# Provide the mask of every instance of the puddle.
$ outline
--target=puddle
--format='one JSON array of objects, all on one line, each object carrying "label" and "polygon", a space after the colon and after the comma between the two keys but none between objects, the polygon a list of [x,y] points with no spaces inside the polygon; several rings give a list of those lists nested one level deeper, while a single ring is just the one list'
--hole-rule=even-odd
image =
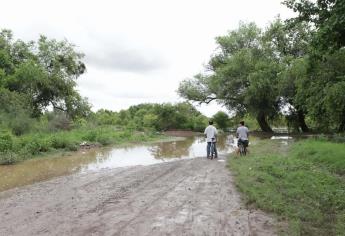
[{"label": "puddle", "polygon": [[[149,165],[166,162],[201,157],[206,157],[206,147],[205,138],[198,136],[188,137],[182,140],[154,143],[150,144],[132,145],[125,147],[112,147],[96,149],[85,151],[81,151],[63,156],[44,158],[39,158],[26,161],[14,165],[4,166],[0,166],[0,191],[1,191],[53,178],[54,177],[76,173],[83,173],[93,171],[101,171],[105,169],[138,165]],[[233,147],[226,136],[220,136],[217,143],[217,149],[220,154],[231,152]]]},{"label": "puddle", "polygon": [[281,140],[287,140],[294,139],[292,137],[288,136],[272,136],[271,139],[274,140],[280,139]]}]

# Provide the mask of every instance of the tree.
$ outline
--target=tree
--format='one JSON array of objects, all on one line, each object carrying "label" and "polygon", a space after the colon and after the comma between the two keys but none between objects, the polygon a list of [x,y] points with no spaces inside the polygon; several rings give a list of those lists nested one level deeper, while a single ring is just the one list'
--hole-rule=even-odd
[{"label": "tree", "polygon": [[[0,86],[13,91],[28,95],[30,101],[32,106],[32,116],[37,117],[49,106],[62,111],[67,112],[70,116],[75,117],[76,107],[80,107],[79,108],[79,115],[89,114],[90,108],[85,99],[82,99],[75,89],[76,85],[76,79],[85,72],[85,66],[81,60],[84,55],[75,51],[75,46],[65,41],[58,41],[54,39],[49,40],[46,36],[41,36],[37,42],[31,41],[27,43],[20,40],[14,41],[10,30],[2,30],[0,33]],[[80,112],[81,106],[86,112]]]},{"label": "tree", "polygon": [[303,0],[285,0],[284,3],[286,6],[292,9],[299,14],[297,17],[289,20],[290,24],[294,25],[293,24],[301,22],[306,22],[311,24],[316,27],[316,31],[313,35],[313,43],[314,47],[319,49],[323,51],[325,50],[329,50],[333,51],[345,46],[345,1],[337,0],[319,0],[315,1]]},{"label": "tree", "polygon": [[278,87],[280,96],[280,106],[284,108],[289,107],[290,109],[288,116],[290,120],[298,126],[304,132],[308,132],[309,129],[305,121],[305,117],[307,110],[304,101],[296,101],[295,96],[297,92],[297,86],[298,80],[305,78],[307,76],[309,65],[309,60],[306,58],[310,50],[311,35],[311,31],[307,24],[303,23],[296,24],[294,27],[289,27],[282,21],[278,18],[271,24],[265,33],[265,41],[270,44],[270,47],[277,56],[282,70],[279,74],[278,83]]},{"label": "tree", "polygon": [[229,123],[229,117],[226,113],[222,111],[218,111],[212,118],[214,122],[215,122],[218,127],[219,128],[225,131],[226,129],[227,127],[228,129]]},{"label": "tree", "polygon": [[299,81],[299,89],[296,95],[296,100],[304,102],[308,110],[308,114],[317,122],[320,128],[327,130],[335,128],[339,131],[344,131],[345,123],[345,108],[344,106],[345,102],[344,98],[345,70],[344,64],[345,62],[345,49],[342,49],[334,53],[324,55],[324,60],[319,60],[313,61],[307,77]]},{"label": "tree", "polygon": [[196,75],[193,79],[185,80],[180,83],[178,91],[181,96],[189,100],[204,103],[208,103],[215,100],[225,105],[228,109],[237,114],[242,114],[249,113],[254,115],[263,131],[272,132],[267,120],[274,118],[278,112],[278,104],[277,75],[280,69],[279,64],[276,57],[269,46],[266,42],[262,32],[254,23],[248,24],[241,24],[237,30],[231,31],[228,35],[215,38],[220,49],[212,57],[207,67],[208,73]]},{"label": "tree", "polygon": [[28,102],[28,97],[24,95],[20,94],[16,92],[12,92],[4,88],[0,88],[0,128],[9,130],[16,135],[20,135],[26,132],[30,129],[30,125],[33,123],[33,119],[30,116],[30,105]]},{"label": "tree", "polygon": [[[308,116],[317,123],[318,128],[325,130],[337,128],[340,131],[344,131],[345,127],[344,116],[345,118],[343,92],[345,80],[345,74],[344,67],[345,59],[344,55],[345,37],[345,1],[333,0],[319,0],[315,1],[303,0],[287,0],[283,3],[298,13],[297,17],[288,20],[288,26],[295,27],[301,23],[306,26],[311,26],[312,30],[309,35],[310,39],[309,52],[302,60],[298,59],[294,62],[292,67],[285,71],[284,74],[297,75],[295,82],[295,89],[294,102],[299,105],[303,112],[307,112]],[[302,61],[302,66],[298,64]]]}]

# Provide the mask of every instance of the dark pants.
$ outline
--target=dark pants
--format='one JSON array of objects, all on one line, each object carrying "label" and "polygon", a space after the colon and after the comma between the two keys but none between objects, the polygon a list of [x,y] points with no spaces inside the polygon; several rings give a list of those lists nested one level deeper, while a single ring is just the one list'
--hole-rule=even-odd
[{"label": "dark pants", "polygon": [[238,147],[240,143],[242,143],[244,147],[248,147],[249,141],[247,140],[238,139]]},{"label": "dark pants", "polygon": [[[209,157],[210,156],[211,142],[207,142],[207,157]],[[214,141],[214,149],[215,157],[218,157],[217,148],[216,149],[216,144]]]}]

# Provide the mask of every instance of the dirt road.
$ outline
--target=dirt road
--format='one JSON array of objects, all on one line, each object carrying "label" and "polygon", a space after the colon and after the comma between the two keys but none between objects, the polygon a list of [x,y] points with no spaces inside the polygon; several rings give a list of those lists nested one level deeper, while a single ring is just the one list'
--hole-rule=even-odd
[{"label": "dirt road", "polygon": [[245,209],[238,193],[235,189],[232,177],[225,165],[224,157],[220,157],[221,161],[198,158],[148,166],[139,166],[107,170],[96,173],[80,174],[61,177],[48,181],[0,193],[0,235],[266,235],[275,235],[275,220],[261,212]]}]

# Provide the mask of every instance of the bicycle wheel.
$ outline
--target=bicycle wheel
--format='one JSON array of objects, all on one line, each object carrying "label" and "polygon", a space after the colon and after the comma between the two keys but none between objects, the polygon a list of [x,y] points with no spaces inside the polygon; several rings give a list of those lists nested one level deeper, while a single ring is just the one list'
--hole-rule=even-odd
[{"label": "bicycle wheel", "polygon": [[210,151],[210,155],[211,153],[210,159],[213,159],[214,151],[215,153],[214,148],[214,144],[215,143],[211,142]]},{"label": "bicycle wheel", "polygon": [[243,155],[246,156],[247,152],[247,150],[245,146],[243,144]]},{"label": "bicycle wheel", "polygon": [[240,142],[239,147],[240,154],[241,156],[245,155],[245,148],[243,144],[241,143]]}]

